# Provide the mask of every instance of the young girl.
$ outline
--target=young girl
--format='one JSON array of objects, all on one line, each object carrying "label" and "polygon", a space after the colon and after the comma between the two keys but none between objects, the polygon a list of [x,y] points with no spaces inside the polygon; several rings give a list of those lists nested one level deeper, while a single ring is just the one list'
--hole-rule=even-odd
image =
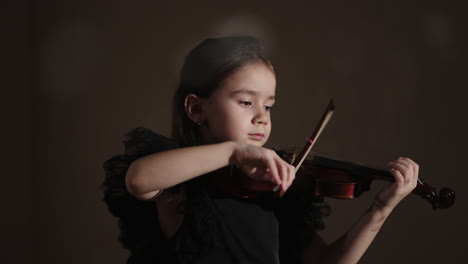
[{"label": "young girl", "polygon": [[[262,147],[268,139],[271,132],[271,109],[275,102],[275,69],[263,53],[256,39],[246,36],[206,39],[191,51],[186,58],[181,74],[180,84],[174,98],[173,119],[173,141],[144,128],[136,128],[126,135],[125,152],[105,162],[106,178],[103,185],[104,199],[113,215],[119,218],[121,233],[120,240],[131,253],[127,263],[354,263],[358,261],[374,238],[385,220],[399,202],[415,188],[418,175],[418,165],[408,158],[400,158],[387,164],[396,181],[376,196],[374,203],[344,235],[334,243],[327,245],[315,231],[325,228],[321,218],[328,214],[328,208],[320,197],[288,190],[295,178],[294,168],[280,157],[275,151]],[[269,192],[249,197],[233,195],[216,183],[235,183],[237,169],[242,172],[243,176],[255,181],[268,182],[281,188],[286,194],[280,200]]]}]

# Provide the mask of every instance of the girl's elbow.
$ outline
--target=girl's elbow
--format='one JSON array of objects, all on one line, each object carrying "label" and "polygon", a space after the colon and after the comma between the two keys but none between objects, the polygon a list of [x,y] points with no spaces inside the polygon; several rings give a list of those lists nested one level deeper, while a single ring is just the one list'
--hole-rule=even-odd
[{"label": "girl's elbow", "polygon": [[127,170],[125,178],[125,185],[128,192],[133,196],[138,199],[143,200],[145,199],[144,195],[142,195],[143,191],[142,189],[143,185],[139,176],[138,167],[135,163],[137,162],[132,162]]},{"label": "girl's elbow", "polygon": [[152,187],[148,186],[153,186],[154,182],[152,183],[149,182],[148,173],[143,170],[139,165],[137,161],[132,162],[127,170],[125,178],[125,185],[127,190],[131,195],[137,199],[142,200],[152,200],[162,192],[162,188]]}]

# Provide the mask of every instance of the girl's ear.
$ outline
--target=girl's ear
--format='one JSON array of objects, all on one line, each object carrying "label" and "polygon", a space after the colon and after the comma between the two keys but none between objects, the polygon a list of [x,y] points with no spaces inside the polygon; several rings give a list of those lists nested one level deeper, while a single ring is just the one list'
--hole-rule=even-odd
[{"label": "girl's ear", "polygon": [[188,94],[185,98],[184,104],[185,110],[190,119],[194,122],[198,124],[199,124],[203,123],[204,119],[203,115],[201,98],[198,96],[194,94]]}]

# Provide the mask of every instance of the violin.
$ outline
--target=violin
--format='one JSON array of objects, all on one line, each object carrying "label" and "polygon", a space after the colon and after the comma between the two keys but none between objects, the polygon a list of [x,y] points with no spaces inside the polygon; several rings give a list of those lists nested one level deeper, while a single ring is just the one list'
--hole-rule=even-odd
[{"label": "violin", "polygon": [[[363,193],[370,190],[372,180],[394,181],[394,177],[389,171],[381,169],[364,166],[357,163],[346,161],[341,161],[313,154],[309,155],[311,149],[316,140],[331,117],[335,108],[332,100],[331,100],[312,136],[308,139],[306,144],[298,156],[297,156],[290,150],[277,151],[280,157],[292,164],[296,169],[296,177],[293,183],[287,191],[312,192],[315,196],[342,199],[351,199],[359,197]],[[252,180],[235,167],[231,166],[217,171],[212,174],[211,180],[217,187],[221,191],[238,197],[247,198],[255,197],[261,194],[267,193],[271,193],[278,197],[282,197],[285,192],[279,191],[279,187],[269,182]],[[450,207],[454,204],[455,198],[455,193],[449,188],[442,188],[439,192],[434,188],[427,184],[424,179],[419,178],[416,186],[412,193],[418,195],[431,204],[433,209],[445,209]],[[231,175],[231,177],[219,177],[217,174]]]},{"label": "violin", "polygon": [[[347,161],[340,161],[315,155],[313,157],[306,160],[298,170],[294,188],[304,191],[305,186],[313,186],[312,190],[316,196],[322,196],[340,199],[352,199],[358,197],[363,193],[370,190],[370,187],[373,180],[381,180],[390,182],[394,182],[394,177],[389,171],[381,169],[364,166],[359,164]],[[449,188],[442,188],[438,193],[436,189],[427,184],[424,179],[419,178],[416,186],[412,193],[418,195],[430,203],[433,209],[445,209],[451,207],[455,200],[455,193]]]}]

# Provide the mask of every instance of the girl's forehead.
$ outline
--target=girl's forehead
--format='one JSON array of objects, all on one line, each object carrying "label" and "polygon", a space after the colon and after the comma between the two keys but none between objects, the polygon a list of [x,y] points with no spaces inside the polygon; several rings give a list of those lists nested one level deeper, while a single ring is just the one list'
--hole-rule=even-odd
[{"label": "girl's forehead", "polygon": [[222,93],[229,93],[227,94],[247,92],[251,94],[261,94],[270,97],[275,95],[276,82],[276,78],[273,70],[262,62],[258,62],[256,63],[247,65],[236,71],[225,79],[222,83],[218,89]]}]

